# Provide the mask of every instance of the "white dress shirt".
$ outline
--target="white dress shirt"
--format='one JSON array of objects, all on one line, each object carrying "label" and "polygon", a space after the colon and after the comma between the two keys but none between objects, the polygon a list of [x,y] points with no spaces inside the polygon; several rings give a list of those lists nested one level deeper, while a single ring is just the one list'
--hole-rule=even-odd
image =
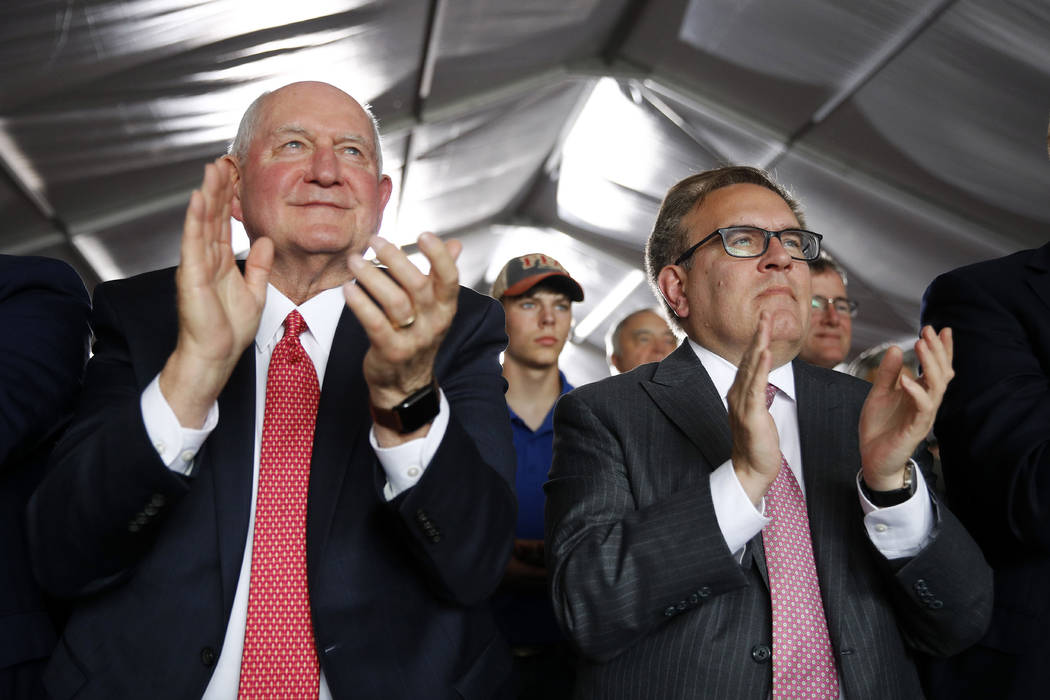
[{"label": "white dress shirt", "polygon": [[[247,612],[248,595],[267,374],[272,351],[283,335],[283,322],[292,309],[298,309],[308,326],[300,336],[301,343],[313,362],[322,389],[326,369],[337,325],[345,304],[341,286],[326,290],[297,307],[272,285],[268,285],[266,302],[255,338],[256,393],[252,496],[248,534],[233,605],[222,648],[213,674],[203,696],[203,700],[221,700],[237,698]],[[147,433],[165,464],[174,471],[192,477],[194,457],[219,420],[218,404],[213,404],[202,430],[182,428],[159,388],[159,374],[144,391],[141,398],[141,407]],[[380,448],[372,429],[370,442],[387,477],[383,495],[389,500],[417,483],[439,446],[448,424],[450,410],[444,392],[440,392],[440,410],[426,436],[391,448]],[[318,700],[331,700],[331,694],[322,671]]]},{"label": "white dress shirt", "polygon": [[[928,543],[933,527],[933,511],[925,480],[916,472],[916,494],[902,503],[891,507],[877,508],[865,497],[860,486],[860,473],[857,477],[857,491],[864,514],[864,524],[869,537],[880,552],[888,558],[914,556]],[[730,551],[741,559],[746,543],[759,533],[770,520],[765,515],[765,501],[756,509],[738,479],[730,459],[713,471],[710,480],[714,508],[719,525]],[[770,411],[778,431],[781,451],[805,496],[794,377],[791,364],[787,363],[770,371],[769,380],[777,389]],[[727,396],[738,369],[722,357],[700,346],[690,339],[689,343],[711,378],[718,393],[728,411]]]}]

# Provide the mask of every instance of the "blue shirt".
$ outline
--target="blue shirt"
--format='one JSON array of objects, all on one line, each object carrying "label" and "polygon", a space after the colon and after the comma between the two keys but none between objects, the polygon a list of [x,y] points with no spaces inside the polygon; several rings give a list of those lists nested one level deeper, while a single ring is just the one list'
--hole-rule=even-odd
[{"label": "blue shirt", "polygon": [[[543,539],[545,496],[542,486],[547,481],[552,459],[553,439],[553,405],[539,428],[534,432],[509,406],[514,445],[517,456],[516,487],[518,502],[518,520],[515,536],[519,539]],[[557,625],[549,596],[544,592],[536,593],[502,590],[493,597],[493,607],[498,625],[511,646],[540,645],[553,643],[564,639]],[[574,389],[559,370],[562,395]]]},{"label": "blue shirt", "polygon": [[[553,404],[540,427],[534,432],[508,405],[512,428],[514,445],[517,457],[516,490],[518,501],[518,515],[516,533],[517,539],[544,539],[544,514],[545,498],[542,486],[547,480],[552,460],[554,408]],[[561,389],[560,396],[575,388],[568,383],[563,373],[559,371]]]}]

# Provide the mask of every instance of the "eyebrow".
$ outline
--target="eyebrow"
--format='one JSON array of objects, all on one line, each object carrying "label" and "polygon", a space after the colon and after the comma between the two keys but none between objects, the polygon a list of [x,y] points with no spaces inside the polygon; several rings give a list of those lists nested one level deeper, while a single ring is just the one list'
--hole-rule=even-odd
[{"label": "eyebrow", "polygon": [[[273,135],[294,134],[302,135],[313,139],[314,135],[311,131],[296,123],[280,125],[274,129]],[[365,146],[371,154],[373,150],[370,140],[360,135],[350,133],[337,136],[335,140],[336,143],[353,143]]]}]

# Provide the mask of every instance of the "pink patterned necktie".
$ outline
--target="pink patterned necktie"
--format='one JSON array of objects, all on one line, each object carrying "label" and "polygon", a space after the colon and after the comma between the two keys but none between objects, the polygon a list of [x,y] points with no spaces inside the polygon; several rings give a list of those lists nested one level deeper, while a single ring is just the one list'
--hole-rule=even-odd
[{"label": "pink patterned necktie", "polygon": [[[777,476],[766,495],[766,509],[771,521],[762,531],[771,593],[773,617],[773,699],[822,698],[839,698],[838,682],[815,565],[806,505],[798,483],[782,454],[781,465]],[[777,388],[769,383],[766,390],[767,407],[771,406]]]},{"label": "pink patterned necktie", "polygon": [[295,309],[285,318],[285,335],[275,346],[268,369],[257,493],[247,618],[239,688],[239,698],[314,698],[318,697],[319,671],[311,618],[306,565],[306,519],[308,484],[319,389],[315,367],[298,339],[307,324]]}]

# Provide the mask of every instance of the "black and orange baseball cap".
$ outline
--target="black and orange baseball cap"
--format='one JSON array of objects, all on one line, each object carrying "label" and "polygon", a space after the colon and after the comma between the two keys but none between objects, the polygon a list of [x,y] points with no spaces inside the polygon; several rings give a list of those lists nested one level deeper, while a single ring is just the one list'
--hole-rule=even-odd
[{"label": "black and orange baseball cap", "polygon": [[492,286],[491,296],[500,300],[507,295],[513,297],[523,295],[539,283],[545,281],[551,286],[566,294],[572,302],[581,302],[585,297],[581,286],[574,280],[560,263],[549,255],[538,253],[533,253],[514,258],[508,261],[497,276]]}]

